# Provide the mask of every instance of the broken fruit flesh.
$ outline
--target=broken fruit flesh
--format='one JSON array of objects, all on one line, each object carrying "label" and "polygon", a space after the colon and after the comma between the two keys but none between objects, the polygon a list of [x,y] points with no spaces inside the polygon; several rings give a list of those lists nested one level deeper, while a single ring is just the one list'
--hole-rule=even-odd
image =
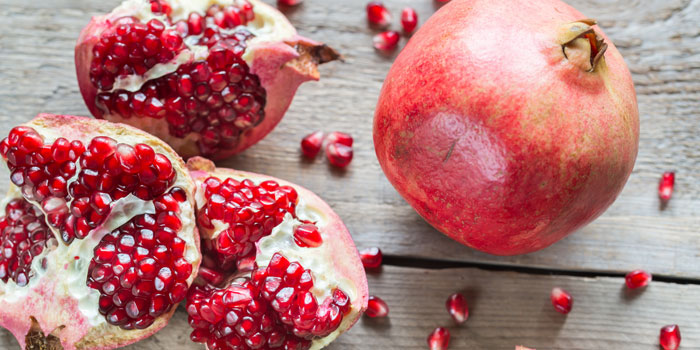
[{"label": "broken fruit flesh", "polygon": [[24,126],[15,127],[0,143],[0,154],[10,170],[11,183],[0,223],[3,253],[0,257],[0,325],[9,329],[24,347],[28,331],[38,327],[48,332],[56,328],[63,348],[107,349],[128,344],[154,333],[165,325],[179,302],[184,299],[200,261],[197,230],[194,226],[194,184],[177,154],[160,140],[133,128],[85,118],[69,116],[40,115]]},{"label": "broken fruit flesh", "polygon": [[192,328],[191,339],[196,342],[205,343],[209,349],[308,349],[323,346],[351,327],[366,307],[367,299],[366,280],[358,254],[346,229],[329,207],[309,191],[291,183],[261,175],[214,167],[210,161],[196,157],[187,162],[198,186],[197,208],[203,243],[204,260],[198,285],[191,289],[187,299],[187,310]]}]

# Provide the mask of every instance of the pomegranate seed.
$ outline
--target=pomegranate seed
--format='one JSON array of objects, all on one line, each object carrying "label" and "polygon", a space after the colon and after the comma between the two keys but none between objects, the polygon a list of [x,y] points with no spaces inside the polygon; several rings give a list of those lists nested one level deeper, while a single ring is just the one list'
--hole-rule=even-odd
[{"label": "pomegranate seed", "polygon": [[375,269],[380,267],[382,263],[383,256],[381,250],[376,247],[371,247],[363,250],[359,252],[363,266],[367,269]]},{"label": "pomegranate seed", "polygon": [[523,346],[517,346],[516,345],[515,350],[535,350],[537,349],[533,349]]},{"label": "pomegranate seed", "polygon": [[373,1],[368,3],[366,7],[367,14],[367,18],[370,25],[380,27],[384,27],[388,25],[391,20],[391,16],[387,8],[381,2]]},{"label": "pomegranate seed", "polygon": [[322,145],[323,139],[323,131],[316,131],[307,135],[303,138],[301,142],[301,147],[302,153],[306,158],[312,159],[316,157],[320,150]]},{"label": "pomegranate seed", "polygon": [[437,328],[429,335],[427,340],[430,350],[445,350],[449,347],[450,333],[448,329],[442,327]]},{"label": "pomegranate seed", "polygon": [[373,45],[377,50],[384,51],[391,51],[397,48],[400,37],[399,33],[396,31],[386,31],[373,36]]},{"label": "pomegranate seed", "polygon": [[417,14],[415,10],[411,8],[403,8],[401,15],[401,21],[402,27],[405,33],[409,34],[413,32],[417,26],[418,20]]},{"label": "pomegranate seed", "polygon": [[319,247],[323,242],[321,235],[318,229],[315,225],[311,224],[302,224],[297,227],[294,232],[294,239],[297,245],[301,247],[310,247],[312,248]]},{"label": "pomegranate seed", "polygon": [[380,318],[388,316],[389,310],[388,306],[381,298],[374,296],[369,296],[367,309],[365,313],[368,317],[375,318]]},{"label": "pomegranate seed", "polygon": [[278,5],[291,6],[295,6],[303,2],[303,0],[277,0]]},{"label": "pomegranate seed", "polygon": [[339,143],[332,143],[327,146],[326,151],[326,155],[328,160],[331,165],[338,167],[345,167],[351,163],[353,156],[353,148]]},{"label": "pomegranate seed", "polygon": [[563,314],[567,314],[571,311],[573,304],[573,298],[566,290],[556,287],[552,289],[550,298],[553,306],[554,306],[555,310]]},{"label": "pomegranate seed", "polygon": [[661,346],[664,350],[677,350],[680,344],[681,340],[681,336],[679,328],[677,325],[668,325],[663,327],[660,331],[659,342]]},{"label": "pomegranate seed", "polygon": [[652,278],[651,274],[643,270],[636,270],[628,273],[625,277],[625,283],[629,289],[635,289],[644,287],[648,285]]},{"label": "pomegranate seed", "polygon": [[446,302],[446,307],[449,313],[455,322],[459,324],[463,324],[467,320],[469,315],[468,308],[465,298],[462,294],[455,293],[448,298]]},{"label": "pomegranate seed", "polygon": [[336,143],[342,144],[346,146],[351,147],[353,146],[353,140],[352,136],[346,133],[336,131],[329,134],[326,138],[326,142],[327,144]]},{"label": "pomegranate seed", "polygon": [[659,183],[659,187],[658,191],[660,199],[664,202],[666,202],[670,200],[673,192],[675,180],[675,172],[665,172],[662,176]]}]

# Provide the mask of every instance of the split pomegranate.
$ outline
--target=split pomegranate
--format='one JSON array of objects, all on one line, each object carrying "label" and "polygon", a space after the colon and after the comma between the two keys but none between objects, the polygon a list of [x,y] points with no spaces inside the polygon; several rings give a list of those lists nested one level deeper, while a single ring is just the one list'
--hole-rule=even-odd
[{"label": "split pomegranate", "polygon": [[183,162],[167,144],[141,131],[124,125],[80,117],[42,114],[29,123],[11,129],[9,136],[0,141],[0,154],[10,170],[10,191],[2,202],[4,215],[0,220],[0,235],[2,246],[0,259],[0,325],[10,330],[23,348],[40,348],[47,339],[42,334],[50,333],[63,349],[109,349],[126,345],[148,336],[165,326],[179,302],[184,300],[201,260],[195,218],[194,184]]},{"label": "split pomegranate", "polygon": [[322,131],[316,131],[304,137],[301,142],[301,150],[303,155],[308,158],[311,159],[315,158],[321,149],[323,141],[323,136],[324,136]]},{"label": "split pomegranate", "polygon": [[448,2],[426,21],[399,54],[384,82],[374,117],[374,141],[377,157],[387,178],[412,207],[436,229],[463,244],[492,254],[507,255],[523,254],[547,247],[595,219],[607,209],[621,191],[633,168],[638,148],[639,120],[633,82],[621,54],[595,23],[573,8],[558,0],[516,0],[506,1],[473,0]]},{"label": "split pomegranate", "polygon": [[673,192],[675,180],[675,172],[665,172],[660,179],[658,191],[659,197],[663,202],[668,202],[671,198]]},{"label": "split pomegranate", "polygon": [[401,15],[401,22],[403,30],[405,33],[409,34],[413,32],[417,26],[418,22],[417,12],[412,8],[403,8]]},{"label": "split pomegranate", "polygon": [[469,315],[468,308],[465,298],[462,294],[456,293],[449,296],[446,302],[446,307],[450,315],[457,324],[463,324],[467,319]]},{"label": "split pomegranate", "polygon": [[383,255],[380,249],[376,247],[372,247],[370,248],[364,249],[360,251],[360,255],[363,266],[367,269],[377,269],[382,265]]},{"label": "split pomegranate", "polygon": [[664,350],[678,350],[681,340],[681,336],[679,328],[677,325],[668,325],[661,328],[659,339],[659,343]]},{"label": "split pomegranate", "polygon": [[450,333],[448,329],[441,327],[434,329],[429,336],[427,340],[430,350],[447,350],[449,345],[450,337]]},{"label": "split pomegranate", "polygon": [[573,304],[573,299],[570,293],[563,289],[556,287],[552,289],[550,297],[552,305],[556,311],[563,314],[567,314],[571,311]]},{"label": "split pomegranate", "polygon": [[628,273],[625,277],[625,283],[629,289],[635,289],[645,287],[651,282],[652,276],[650,273],[643,270],[636,270]]},{"label": "split pomegranate", "polygon": [[366,315],[371,318],[382,318],[388,316],[389,310],[388,306],[385,301],[378,297],[374,296],[369,296],[367,309],[366,311]]},{"label": "split pomegranate", "polygon": [[384,4],[378,1],[373,1],[368,3],[366,7],[367,15],[367,19],[370,25],[381,28],[389,25],[391,21],[391,16],[388,10],[384,5]]},{"label": "split pomegranate", "polygon": [[214,167],[211,161],[196,156],[187,163],[197,184],[197,219],[203,239],[203,261],[199,283],[191,289],[187,298],[187,310],[192,331],[191,340],[206,344],[210,350],[239,349],[320,349],[351,327],[367,306],[367,284],[358,253],[346,228],[328,205],[306,189],[284,181],[261,175]]},{"label": "split pomegranate", "polygon": [[258,0],[223,0],[201,1],[173,0],[128,0],[108,14],[94,18],[81,34],[75,50],[75,60],[79,85],[86,104],[95,117],[130,124],[148,131],[166,141],[183,157],[202,155],[218,159],[240,152],[257,142],[272,130],[284,115],[299,85],[306,81],[319,79],[318,64],[337,59],[339,55],[329,47],[298,36],[294,28],[280,12]]},{"label": "split pomegranate", "polygon": [[390,51],[396,49],[400,38],[400,34],[396,31],[386,31],[381,33],[377,34],[373,37],[373,45],[377,50],[384,51]]}]

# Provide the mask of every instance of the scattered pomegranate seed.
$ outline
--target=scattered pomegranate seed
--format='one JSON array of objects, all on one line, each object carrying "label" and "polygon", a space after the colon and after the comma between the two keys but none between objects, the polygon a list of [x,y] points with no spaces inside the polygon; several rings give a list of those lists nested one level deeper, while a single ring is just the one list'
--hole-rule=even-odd
[{"label": "scattered pomegranate seed", "polygon": [[316,157],[320,150],[322,146],[323,140],[323,131],[316,131],[307,135],[303,138],[301,142],[301,147],[302,153],[306,158],[312,159]]},{"label": "scattered pomegranate seed", "polygon": [[413,32],[417,26],[418,22],[417,12],[412,8],[403,8],[401,15],[401,22],[404,32],[409,34]]},{"label": "scattered pomegranate seed", "polygon": [[373,36],[373,45],[377,50],[386,51],[394,50],[398,45],[399,40],[400,36],[397,31],[386,31]]},{"label": "scattered pomegranate seed", "polygon": [[643,270],[636,270],[628,273],[625,277],[625,283],[629,289],[635,289],[647,286],[652,278],[651,274]]},{"label": "scattered pomegranate seed", "polygon": [[291,6],[295,6],[302,3],[304,1],[302,0],[277,0],[278,5]]},{"label": "scattered pomegranate seed", "polygon": [[381,2],[373,1],[368,3],[366,8],[367,12],[367,18],[370,25],[380,27],[388,26],[391,20],[391,16],[387,8]]},{"label": "scattered pomegranate seed", "polygon": [[352,147],[347,146],[340,143],[332,143],[327,146],[326,150],[326,154],[327,158],[331,165],[338,167],[346,167],[352,161],[353,155],[353,151]]},{"label": "scattered pomegranate seed", "polygon": [[450,333],[448,329],[440,327],[434,330],[429,336],[427,340],[430,350],[445,350],[449,347]]},{"label": "scattered pomegranate seed", "polygon": [[677,350],[680,344],[681,340],[681,336],[679,328],[677,325],[668,325],[661,328],[659,339],[659,343],[664,350]]},{"label": "scattered pomegranate seed", "polygon": [[364,249],[360,251],[360,255],[363,266],[367,269],[373,269],[381,267],[383,257],[382,253],[380,249],[376,247],[372,247],[370,248]]},{"label": "scattered pomegranate seed", "polygon": [[463,324],[467,320],[469,315],[468,311],[468,307],[465,298],[462,294],[455,293],[448,298],[446,302],[446,307],[449,313],[452,317],[455,322],[459,324]]},{"label": "scattered pomegranate seed", "polygon": [[517,346],[516,345],[515,350],[537,350],[535,349],[529,348],[524,346]]},{"label": "scattered pomegranate seed", "polygon": [[665,172],[660,179],[658,193],[659,191],[659,196],[662,201],[666,202],[670,200],[673,192],[675,180],[675,172]]},{"label": "scattered pomegranate seed", "polygon": [[346,133],[336,131],[329,134],[326,138],[326,144],[337,143],[338,143],[351,147],[353,146],[353,140],[352,136]]},{"label": "scattered pomegranate seed", "polygon": [[563,314],[567,314],[571,311],[573,304],[573,299],[569,292],[560,288],[556,287],[552,289],[551,296],[551,300],[553,307],[554,305],[555,310]]},{"label": "scattered pomegranate seed", "polygon": [[389,310],[388,305],[381,298],[374,296],[369,296],[367,309],[365,313],[368,317],[373,318],[380,318],[388,316]]},{"label": "scattered pomegranate seed", "polygon": [[294,237],[295,243],[301,247],[311,247],[309,248],[319,247],[323,242],[321,235],[317,227],[313,224],[302,224],[295,229],[294,233]]}]

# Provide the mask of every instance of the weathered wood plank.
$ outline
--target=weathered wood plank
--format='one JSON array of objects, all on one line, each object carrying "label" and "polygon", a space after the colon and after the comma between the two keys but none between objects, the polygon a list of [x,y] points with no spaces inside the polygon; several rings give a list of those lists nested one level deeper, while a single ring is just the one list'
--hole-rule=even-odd
[{"label": "weathered wood plank", "polygon": [[[383,78],[391,64],[391,57],[376,54],[371,46],[372,31],[366,26],[363,1],[307,0],[305,4],[287,13],[303,35],[330,43],[345,55],[347,63],[332,63],[322,68],[323,81],[303,85],[284,121],[269,137],[245,153],[220,164],[287,178],[320,193],[338,212],[350,228],[359,246],[380,246],[389,254],[500,264],[513,264],[561,269],[619,271],[644,267],[658,274],[700,278],[700,253],[700,146],[700,125],[697,121],[700,108],[700,0],[599,1],[577,0],[569,1],[589,16],[597,18],[625,55],[637,84],[642,122],[641,147],[635,171],[621,197],[604,216],[578,233],[548,249],[525,256],[505,258],[489,256],[454,243],[425,224],[392,188],[383,175],[374,155],[371,133],[373,111]],[[120,1],[94,2],[71,0],[31,2],[19,0],[0,0],[0,134],[6,134],[10,127],[41,112],[87,114],[75,81],[72,48],[80,30],[88,21],[90,15],[106,12]],[[309,130],[320,129],[350,131],[356,138],[355,160],[346,172],[331,171],[321,159],[313,163],[301,162],[298,156],[298,142]],[[655,192],[659,174],[666,169],[677,169],[677,192],[669,207],[660,212]],[[432,1],[386,0],[395,17],[403,6],[416,6],[422,23],[436,6]],[[7,174],[0,176],[0,188],[8,183]]]},{"label": "weathered wood plank", "polygon": [[[427,349],[426,338],[433,328],[440,326],[448,327],[452,334],[450,349],[512,350],[515,345],[525,345],[541,350],[578,350],[605,349],[628,350],[658,350],[658,334],[661,327],[667,324],[679,324],[682,334],[681,350],[700,349],[700,286],[654,282],[645,290],[639,293],[629,294],[623,287],[622,278],[589,278],[535,275],[467,269],[428,270],[407,268],[385,267],[383,273],[369,275],[371,291],[385,299],[391,308],[388,320],[362,318],[355,327],[327,349],[334,350],[387,349],[401,349],[418,350]],[[186,320],[186,312],[181,308],[167,327],[153,337],[125,349],[132,350],[180,350],[201,348],[187,340],[190,330]],[[470,306],[470,317],[463,326],[454,326],[445,309],[444,302],[449,295],[457,291],[464,293]],[[548,294],[553,286],[560,286],[571,292],[575,299],[573,311],[567,316],[560,315],[551,307]],[[3,330],[0,334],[0,349],[14,349],[16,343],[10,334]]]}]

